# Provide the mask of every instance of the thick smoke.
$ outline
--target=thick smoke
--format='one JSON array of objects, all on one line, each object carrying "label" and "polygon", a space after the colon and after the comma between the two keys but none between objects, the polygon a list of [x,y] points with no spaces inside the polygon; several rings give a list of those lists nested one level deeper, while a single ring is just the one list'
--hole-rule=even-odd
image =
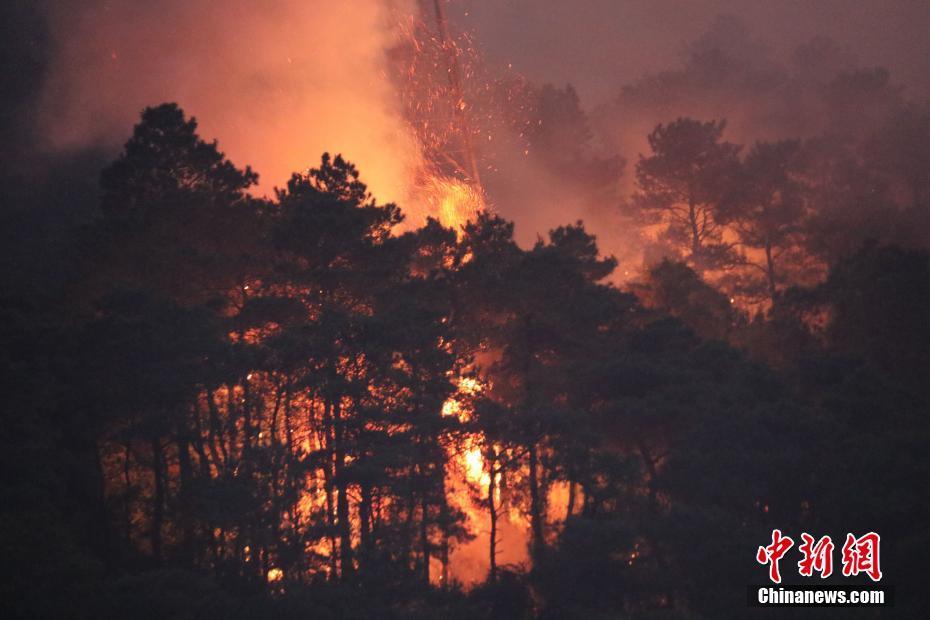
[{"label": "thick smoke", "polygon": [[[569,14],[562,8],[516,2],[494,7],[469,2],[448,4],[453,29],[472,29],[489,76],[505,73],[509,55],[531,74],[532,122],[541,124],[531,136],[521,128],[479,136],[481,150],[496,150],[495,169],[484,178],[494,209],[517,223],[517,237],[526,246],[553,227],[581,219],[597,235],[604,250],[621,258],[620,276],[639,267],[639,231],[623,218],[620,204],[633,188],[632,166],[655,125],[682,116],[728,120],[727,140],[748,144],[757,139],[805,138],[833,129],[871,131],[901,102],[902,90],[888,73],[874,67],[873,57],[895,60],[901,53],[877,48],[874,37],[851,43],[814,35],[790,47],[774,32],[758,33],[742,17],[702,15],[706,31],[688,44],[677,38],[689,32],[668,6],[649,10],[592,2]],[[251,164],[261,175],[260,193],[284,184],[291,172],[314,165],[322,151],[341,152],[358,165],[377,198],[398,201],[416,224],[423,215],[409,186],[422,154],[403,116],[387,53],[396,42],[396,11],[415,11],[415,3],[363,0],[334,3],[303,2],[298,0],[140,3],[129,0],[85,2],[66,0],[53,4],[48,16],[52,53],[38,111],[45,146],[58,151],[96,146],[113,152],[128,135],[142,107],[171,99],[200,120],[202,136],[214,138],[237,165]],[[648,39],[632,26],[657,18],[667,17]],[[529,46],[539,58],[558,56],[563,60],[542,66],[526,53]],[[742,12],[758,23],[762,9],[751,7]],[[559,79],[559,88],[545,90],[544,82]],[[912,94],[926,91],[923,83],[910,86]],[[726,2],[710,2],[710,9],[729,8]],[[564,86],[566,80],[579,86],[579,95]],[[900,61],[896,66],[913,70],[916,64]]]},{"label": "thick smoke", "polygon": [[47,146],[53,149],[83,148],[93,144],[115,149],[127,138],[143,107],[174,100],[199,120],[201,136],[218,139],[220,147],[238,166],[251,165],[259,172],[262,193],[283,185],[291,173],[317,164],[322,151],[341,152],[357,164],[376,196],[383,201],[404,199],[407,170],[416,156],[414,145],[398,115],[396,96],[386,76],[384,49],[392,43],[387,3],[380,0],[353,0],[323,3],[298,0],[271,0],[258,3],[245,0],[137,2],[133,0],[59,2],[50,13],[50,29],[55,48],[41,103],[42,123]]},{"label": "thick smoke", "polygon": [[[601,248],[621,258],[620,280],[642,266],[643,231],[620,216],[623,202],[635,189],[634,166],[639,154],[648,152],[647,135],[658,125],[686,115],[700,120],[727,119],[726,140],[745,145],[744,153],[756,140],[805,139],[821,140],[830,157],[842,159],[846,148],[858,149],[853,158],[872,151],[869,141],[901,117],[909,102],[918,103],[930,93],[930,70],[926,36],[930,15],[915,3],[889,5],[876,2],[847,3],[825,2],[809,6],[708,0],[704,2],[617,3],[594,0],[563,5],[520,0],[492,5],[466,0],[456,4],[458,21],[476,29],[476,40],[491,64],[511,64],[537,84],[549,81],[576,86],[593,135],[589,142],[593,151],[628,162],[614,189],[619,196],[604,192],[599,203],[570,198],[580,187],[559,171],[525,166],[523,194],[501,203],[500,210],[517,221],[517,234],[526,237],[546,230],[543,225],[580,218],[598,235]],[[894,219],[883,201],[867,204],[853,195],[857,215],[837,228],[850,247],[869,236],[906,243],[908,237],[875,225]],[[549,149],[571,148],[570,141]]]},{"label": "thick smoke", "polygon": [[743,20],[729,14],[717,17],[706,32],[688,46],[681,66],[645,75],[619,88],[619,94],[593,112],[599,135],[613,149],[633,156],[647,150],[646,136],[656,125],[684,116],[700,119],[724,119],[728,122],[726,139],[741,144],[750,144],[754,141],[790,138],[808,138],[824,132],[864,135],[879,128],[891,112],[901,104],[901,87],[894,83],[887,70],[858,62],[852,50],[829,38],[817,36],[794,49],[784,57],[774,56],[768,42],[750,30]]},{"label": "thick smoke", "polygon": [[483,0],[455,0],[449,4],[449,12],[462,26],[474,29],[489,60],[500,65],[510,64],[534,82],[573,83],[589,109],[614,98],[620,85],[632,83],[645,74],[656,74],[679,66],[684,48],[701,36],[721,14],[737,15],[751,32],[764,36],[766,47],[775,58],[787,57],[793,50],[818,36],[833,39],[842,48],[852,50],[862,64],[885,66],[918,96],[930,95],[930,58],[927,34],[930,30],[930,16],[924,0],[856,0],[782,1],[752,0],[582,0],[571,1],[509,0],[498,2]]}]

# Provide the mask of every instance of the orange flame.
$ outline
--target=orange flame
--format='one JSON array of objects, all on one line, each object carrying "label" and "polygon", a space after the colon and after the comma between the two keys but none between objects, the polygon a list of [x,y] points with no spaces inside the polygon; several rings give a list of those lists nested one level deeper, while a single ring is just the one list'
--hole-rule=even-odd
[{"label": "orange flame", "polygon": [[429,213],[435,215],[444,226],[452,228],[459,234],[468,221],[473,221],[486,207],[484,199],[479,189],[464,181],[454,178],[432,176],[425,182],[422,189]]}]

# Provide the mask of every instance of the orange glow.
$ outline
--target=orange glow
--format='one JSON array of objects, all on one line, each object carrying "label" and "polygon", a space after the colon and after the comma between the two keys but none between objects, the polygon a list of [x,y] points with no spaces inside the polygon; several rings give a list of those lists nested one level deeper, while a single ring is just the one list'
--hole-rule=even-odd
[{"label": "orange glow", "polygon": [[[51,82],[65,95],[64,113],[43,119],[60,147],[109,139],[112,123],[119,127],[118,136],[142,106],[163,100],[178,100],[188,114],[198,116],[201,136],[218,138],[221,147],[238,166],[250,161],[262,176],[255,194],[269,194],[273,187],[283,185],[290,173],[318,165],[320,152],[341,153],[359,167],[362,179],[379,202],[397,201],[408,215],[407,226],[420,226],[428,215],[460,234],[466,224],[487,208],[474,160],[461,156],[471,136],[466,115],[473,107],[460,92],[449,91],[446,61],[433,65],[450,50],[433,38],[428,46],[414,36],[409,25],[421,22],[413,14],[413,4],[401,3],[396,14],[378,0],[351,0],[322,9],[288,0],[281,11],[260,11],[236,0],[243,18],[227,24],[191,4],[189,22],[205,24],[197,39],[180,41],[179,59],[191,46],[214,45],[225,66],[196,67],[206,78],[182,92],[164,86],[177,81],[149,78],[158,74],[149,54],[141,54],[130,39],[120,51],[120,63],[127,73],[107,74],[103,83],[88,92],[86,75],[98,75],[93,58],[88,58],[81,71],[54,66]],[[257,370],[246,375],[243,385],[222,385],[203,394],[199,403],[205,419],[233,420],[247,399],[268,401],[255,405],[276,420],[254,434],[265,447],[285,446],[298,455],[329,460],[303,477],[293,512],[282,517],[283,525],[295,526],[323,519],[333,523],[333,504],[340,496],[323,470],[334,468],[328,440],[317,426],[324,413],[306,392],[289,395],[291,409],[278,407],[275,377]],[[447,490],[451,502],[465,513],[476,538],[451,551],[451,577],[469,585],[483,580],[487,574],[488,514],[483,502],[492,479],[477,437],[467,437],[451,448]],[[498,541],[501,563],[524,562],[526,524],[514,508],[501,508]],[[77,34],[64,45],[79,61],[96,50],[85,48],[90,32],[120,30],[126,22],[118,12],[74,26]],[[470,420],[470,398],[486,388],[478,379],[459,377],[456,394],[442,405],[442,414]],[[316,572],[338,571],[339,540],[326,536],[304,546]],[[78,103],[87,100],[119,100],[128,79],[136,81],[128,91],[141,98],[108,115]],[[401,38],[415,53],[399,62],[408,79],[395,80],[386,51]],[[276,328],[229,332],[231,342],[259,343]],[[349,520],[353,545],[358,543],[361,530],[354,486],[346,492],[352,504]],[[274,567],[265,574],[268,583],[284,582],[284,570]],[[498,472],[494,502],[508,503]],[[243,103],[231,107],[225,95],[233,86]],[[228,458],[233,464],[242,457],[242,446],[232,444]],[[251,280],[239,293],[261,289],[263,283]],[[137,38],[146,39],[148,21],[137,26]],[[473,75],[463,62],[462,81]],[[255,45],[244,47],[231,41],[252,40]],[[391,511],[389,498],[379,508]]]},{"label": "orange glow", "polygon": [[[56,149],[93,144],[119,145],[143,106],[174,100],[199,121],[201,136],[218,139],[220,147],[236,165],[251,164],[260,175],[259,195],[284,185],[292,172],[318,165],[321,152],[341,153],[360,168],[362,177],[378,200],[408,204],[409,179],[419,164],[419,146],[402,116],[385,55],[397,36],[389,3],[378,0],[347,0],[324,4],[291,0],[269,3],[228,0],[220,12],[210,3],[172,2],[170,19],[161,3],[90,3],[81,11],[52,10],[53,28],[61,34],[61,52],[50,68],[41,114],[44,131]],[[197,24],[197,28],[173,29],[166,45],[165,23]],[[152,41],[158,41],[164,54],[151,54]],[[414,10],[413,3],[401,2],[396,5],[402,11]]]},{"label": "orange glow", "polygon": [[472,377],[460,377],[457,382],[457,392],[444,403],[442,409],[442,415],[446,416],[457,415],[462,422],[470,420],[470,414],[464,402],[468,397],[478,394],[487,387],[478,380]]},{"label": "orange glow", "polygon": [[480,448],[475,447],[464,451],[464,462],[466,474],[468,481],[479,484],[483,487],[487,487],[490,481],[490,476],[484,469],[484,460],[481,454]]}]

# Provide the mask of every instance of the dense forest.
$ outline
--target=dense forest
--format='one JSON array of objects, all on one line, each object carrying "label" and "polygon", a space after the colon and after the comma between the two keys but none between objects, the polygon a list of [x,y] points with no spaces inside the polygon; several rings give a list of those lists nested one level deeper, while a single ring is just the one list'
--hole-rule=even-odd
[{"label": "dense forest", "polygon": [[[487,211],[456,232],[433,220],[403,230],[401,208],[374,200],[351,162],[329,155],[267,200],[248,193],[257,175],[228,161],[176,104],[147,108],[120,156],[102,170],[98,214],[75,234],[66,281],[32,281],[3,291],[5,392],[3,434],[3,605],[17,617],[729,617],[743,609],[746,583],[761,570],[751,552],[774,529],[834,534],[873,530],[882,533],[885,579],[898,588],[898,612],[927,609],[917,594],[925,576],[930,326],[930,253],[872,238],[857,247],[835,248],[818,227],[827,199],[869,179],[811,174],[799,142],[759,143],[744,153],[721,138],[723,124],[682,119],[657,127],[636,167],[636,203],[649,221],[663,218],[686,258],[656,262],[630,287],[610,283],[616,265],[580,222],[559,227],[528,249],[515,244],[512,223]],[[450,550],[473,536],[466,512],[488,515],[487,576],[467,589],[449,575]],[[528,562],[498,565],[495,524],[509,511],[527,524]],[[891,226],[927,213],[927,172],[914,169],[905,203],[887,215]],[[734,273],[769,300],[765,310],[750,316],[723,290]],[[794,285],[796,269],[822,261],[826,277],[810,286]],[[733,231],[761,262],[733,256],[724,231]],[[465,462],[479,463],[479,476],[462,475]]]},{"label": "dense forest", "polygon": [[[767,581],[755,551],[772,540],[772,530],[843,540],[847,533],[880,532],[882,585],[895,589],[894,608],[792,609],[791,617],[918,618],[930,614],[925,556],[930,534],[930,104],[896,84],[882,67],[852,66],[827,39],[813,39],[784,67],[769,60],[726,18],[688,49],[683,66],[628,84],[611,102],[586,112],[573,86],[536,85],[509,73],[494,73],[463,45],[454,110],[437,113],[449,84],[447,45],[424,28],[390,51],[405,115],[431,165],[475,140],[467,219],[430,205],[382,203],[349,153],[322,153],[269,195],[252,168],[232,159],[180,104],[150,102],[116,151],[98,143],[71,150],[43,147],[36,96],[50,63],[41,10],[22,2],[3,13],[20,26],[0,42],[11,63],[0,68],[0,357],[4,403],[0,428],[0,613],[6,618],[469,618],[681,620],[762,617],[746,604],[747,586]],[[785,584],[822,583],[799,576],[793,553],[781,561]],[[295,119],[293,123],[361,123],[348,108],[340,118]],[[826,584],[872,584],[836,571]],[[468,100],[468,139],[458,129]]]}]

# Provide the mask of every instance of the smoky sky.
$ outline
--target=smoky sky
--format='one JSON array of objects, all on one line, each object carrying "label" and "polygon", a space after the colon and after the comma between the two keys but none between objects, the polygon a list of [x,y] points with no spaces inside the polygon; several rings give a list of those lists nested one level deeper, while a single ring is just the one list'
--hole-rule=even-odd
[{"label": "smoky sky", "polygon": [[718,15],[733,15],[741,21],[775,59],[787,55],[798,46],[818,35],[833,39],[863,65],[884,65],[915,97],[930,94],[930,4],[922,0],[571,0],[457,0],[448,6],[454,22],[474,31],[478,44],[492,63],[507,64],[536,82],[573,83],[588,106],[599,105],[616,94],[621,85],[680,64],[684,49],[712,25]]},{"label": "smoky sky", "polygon": [[[281,0],[214,2],[210,0],[141,2],[118,0],[10,0],[3,8],[3,126],[20,134],[41,115],[58,144],[71,133],[81,140],[119,144],[143,105],[157,104],[159,98],[177,98],[182,105],[196,103],[206,84],[218,91],[228,86],[227,101],[217,113],[208,106],[193,106],[208,127],[222,123],[204,114],[227,115],[246,99],[258,115],[264,105],[283,122],[304,120],[268,106],[269,97],[363,99],[373,79],[363,71],[348,89],[340,80],[346,70],[330,68],[361,50],[370,57],[383,41],[375,14],[407,0],[354,0],[345,3]],[[754,45],[746,53],[783,61],[799,46],[817,36],[826,37],[857,66],[885,66],[912,99],[930,96],[930,12],[926,0],[778,0],[450,0],[444,4],[453,27],[473,33],[478,48],[491,66],[511,67],[535,83],[572,84],[580,94],[582,106],[589,111],[616,98],[625,85],[682,66],[690,47],[726,14],[741,24],[742,33],[721,33],[721,38],[744,36]],[[323,66],[300,76],[305,84],[281,86],[287,73],[278,64],[297,65],[297,59]],[[238,128],[247,120],[244,116],[225,123]],[[217,135],[221,142],[238,136]]]},{"label": "smoky sky", "polygon": [[[215,140],[237,165],[250,164],[260,173],[263,193],[283,184],[291,172],[317,164],[321,151],[341,152],[356,163],[378,199],[398,201],[408,214],[422,215],[407,196],[409,174],[419,156],[399,111],[397,93],[386,80],[385,51],[392,43],[392,9],[432,8],[432,3],[409,0],[165,0],[145,2],[134,0],[11,0],[0,7],[3,20],[2,119],[4,163],[26,161],[19,152],[39,148],[60,153],[94,149],[97,157],[112,158],[129,135],[142,107],[173,100],[199,119],[202,137]],[[550,197],[578,193],[568,180],[530,165],[510,166],[509,179],[515,190],[495,208],[517,224],[518,237],[529,242],[553,226],[582,219],[598,234],[604,250],[620,255],[638,242],[616,219],[618,202],[633,189],[632,165],[647,146],[645,138],[655,125],[682,116],[729,119],[726,138],[746,145],[760,139],[805,138],[824,130],[831,119],[874,129],[900,90],[909,100],[930,97],[930,11],[925,0],[777,0],[450,0],[444,3],[452,29],[470,33],[491,74],[509,66],[534,84],[574,85],[592,129],[591,156],[626,160],[616,193],[585,209]],[[835,102],[824,104],[824,89],[839,72],[879,66],[889,69],[890,85],[842,116]],[[728,61],[720,66],[694,61],[696,50],[722,48]]]}]

